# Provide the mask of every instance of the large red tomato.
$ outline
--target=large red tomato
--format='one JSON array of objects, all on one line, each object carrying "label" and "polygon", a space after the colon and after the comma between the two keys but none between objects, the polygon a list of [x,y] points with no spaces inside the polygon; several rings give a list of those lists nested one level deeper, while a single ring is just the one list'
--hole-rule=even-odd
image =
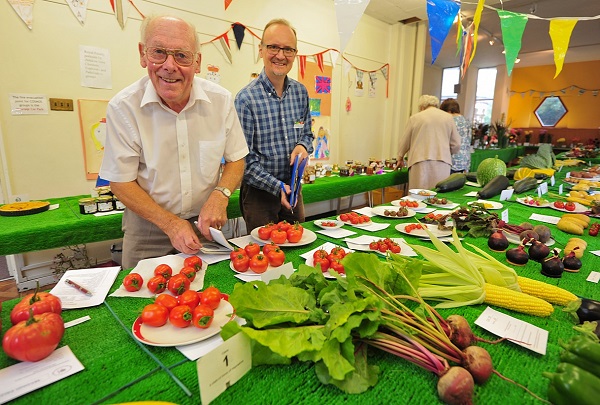
[{"label": "large red tomato", "polygon": [[64,333],[64,322],[60,315],[53,312],[46,312],[39,315],[34,315],[30,318],[20,322],[8,329],[3,338],[2,345],[5,352],[11,358],[21,361],[29,361],[33,362],[41,360],[49,356],[57,347]]},{"label": "large red tomato", "polygon": [[36,292],[25,296],[12,310],[10,315],[11,323],[15,325],[20,322],[29,319],[29,309],[33,309],[33,314],[37,315],[48,312],[52,312],[60,315],[62,310],[60,298],[49,293],[45,292]]},{"label": "large red tomato", "polygon": [[167,284],[167,288],[172,294],[177,296],[190,289],[190,282],[187,276],[180,273],[173,276],[168,280]]},{"label": "large red tomato", "polygon": [[152,303],[154,304],[149,304],[144,307],[141,314],[141,322],[149,326],[158,327],[165,325],[168,319],[169,315],[169,309],[161,304]]}]

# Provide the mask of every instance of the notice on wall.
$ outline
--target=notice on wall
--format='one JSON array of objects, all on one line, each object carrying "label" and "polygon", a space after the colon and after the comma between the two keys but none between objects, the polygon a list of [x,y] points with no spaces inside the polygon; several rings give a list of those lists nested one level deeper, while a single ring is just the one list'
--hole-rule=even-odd
[{"label": "notice on wall", "polygon": [[32,115],[49,114],[49,103],[46,95],[36,94],[9,94],[11,110],[11,115]]},{"label": "notice on wall", "polygon": [[109,49],[80,45],[80,66],[81,86],[95,88],[112,89],[111,65]]}]

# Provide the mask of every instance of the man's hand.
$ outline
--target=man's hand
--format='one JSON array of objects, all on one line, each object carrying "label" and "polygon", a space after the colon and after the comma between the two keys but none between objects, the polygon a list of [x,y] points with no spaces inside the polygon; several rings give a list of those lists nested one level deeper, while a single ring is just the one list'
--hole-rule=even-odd
[{"label": "man's hand", "polygon": [[287,195],[291,194],[291,189],[289,185],[285,184],[284,183],[284,188],[281,192],[281,205],[285,207],[286,209],[291,210],[292,208],[288,200]]},{"label": "man's hand", "polygon": [[304,146],[300,145],[296,145],[296,146],[293,150],[290,156],[290,165],[291,167],[294,163],[296,158],[296,156],[300,155],[300,160],[302,160],[308,157],[308,153]]},{"label": "man's hand", "polygon": [[164,230],[170,239],[172,246],[179,251],[186,254],[196,254],[202,246],[196,234],[188,221],[180,218],[172,220]]},{"label": "man's hand", "polygon": [[209,226],[219,230],[227,221],[227,212],[228,198],[224,196],[221,192],[217,191],[216,192],[212,192],[206,203],[202,207],[198,218],[198,222],[197,226],[203,236],[209,240],[213,240],[212,236],[210,235]]}]

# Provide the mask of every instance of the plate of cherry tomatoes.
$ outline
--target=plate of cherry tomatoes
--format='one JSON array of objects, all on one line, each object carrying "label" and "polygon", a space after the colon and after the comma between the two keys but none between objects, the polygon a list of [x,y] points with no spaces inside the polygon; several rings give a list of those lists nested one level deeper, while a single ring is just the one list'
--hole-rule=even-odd
[{"label": "plate of cherry tomatoes", "polygon": [[556,210],[564,212],[573,213],[582,213],[586,212],[590,210],[589,208],[577,202],[563,201],[558,200],[551,204],[550,207]]},{"label": "plate of cherry tomatoes", "polygon": [[202,341],[220,333],[222,327],[235,317],[235,312],[232,306],[228,301],[228,295],[220,293],[216,287],[209,287],[200,293],[190,289],[176,298],[166,293],[157,296],[154,303],[145,306],[141,315],[134,322],[132,326],[132,333],[137,340],[145,344],[152,346],[170,347],[190,344]]},{"label": "plate of cherry tomatoes", "polygon": [[337,220],[341,221],[346,224],[351,225],[356,227],[367,226],[371,225],[371,219],[369,216],[352,211],[351,212],[340,214],[337,218]]},{"label": "plate of cherry tomatoes", "polygon": [[413,210],[416,211],[422,210],[427,208],[427,205],[422,201],[417,200],[404,197],[398,200],[395,200],[391,201],[391,205],[399,207],[405,207]]},{"label": "plate of cherry tomatoes", "polygon": [[395,229],[402,233],[409,235],[416,236],[423,238],[429,239],[429,235],[425,230],[426,227],[435,237],[444,237],[448,236],[452,234],[452,230],[442,230],[438,229],[437,225],[424,224],[418,223],[402,223],[397,225],[396,225]]},{"label": "plate of cherry tomatoes", "polygon": [[282,221],[276,224],[269,224],[256,228],[251,231],[251,236],[257,241],[265,243],[272,242],[281,247],[301,246],[309,244],[315,241],[317,237],[315,233],[307,229],[304,229],[300,223],[291,224],[286,221]]},{"label": "plate of cherry tomatoes", "polygon": [[244,247],[239,247],[230,253],[230,268],[235,272],[239,274],[254,275],[259,276],[263,273],[269,270],[283,265],[286,259],[284,251],[277,245],[272,242],[263,246],[254,243],[250,243]]},{"label": "plate of cherry tomatoes", "polygon": [[324,229],[334,229],[341,228],[344,224],[344,222],[337,220],[318,219],[320,220],[315,220],[314,223],[315,225]]},{"label": "plate of cherry tomatoes", "polygon": [[542,197],[536,197],[528,196],[524,197],[520,197],[515,200],[521,204],[533,207],[537,207],[541,208],[548,207],[552,204],[550,202]]}]

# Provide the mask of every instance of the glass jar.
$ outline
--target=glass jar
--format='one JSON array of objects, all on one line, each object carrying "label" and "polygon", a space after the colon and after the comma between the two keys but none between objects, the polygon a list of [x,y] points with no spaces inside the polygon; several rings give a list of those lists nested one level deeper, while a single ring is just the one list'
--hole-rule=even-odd
[{"label": "glass jar", "polygon": [[79,200],[79,207],[80,213],[84,215],[96,213],[98,211],[96,199],[94,198],[83,198]]},{"label": "glass jar", "polygon": [[114,210],[114,201],[112,197],[110,196],[101,196],[96,199],[98,212],[106,212]]}]

